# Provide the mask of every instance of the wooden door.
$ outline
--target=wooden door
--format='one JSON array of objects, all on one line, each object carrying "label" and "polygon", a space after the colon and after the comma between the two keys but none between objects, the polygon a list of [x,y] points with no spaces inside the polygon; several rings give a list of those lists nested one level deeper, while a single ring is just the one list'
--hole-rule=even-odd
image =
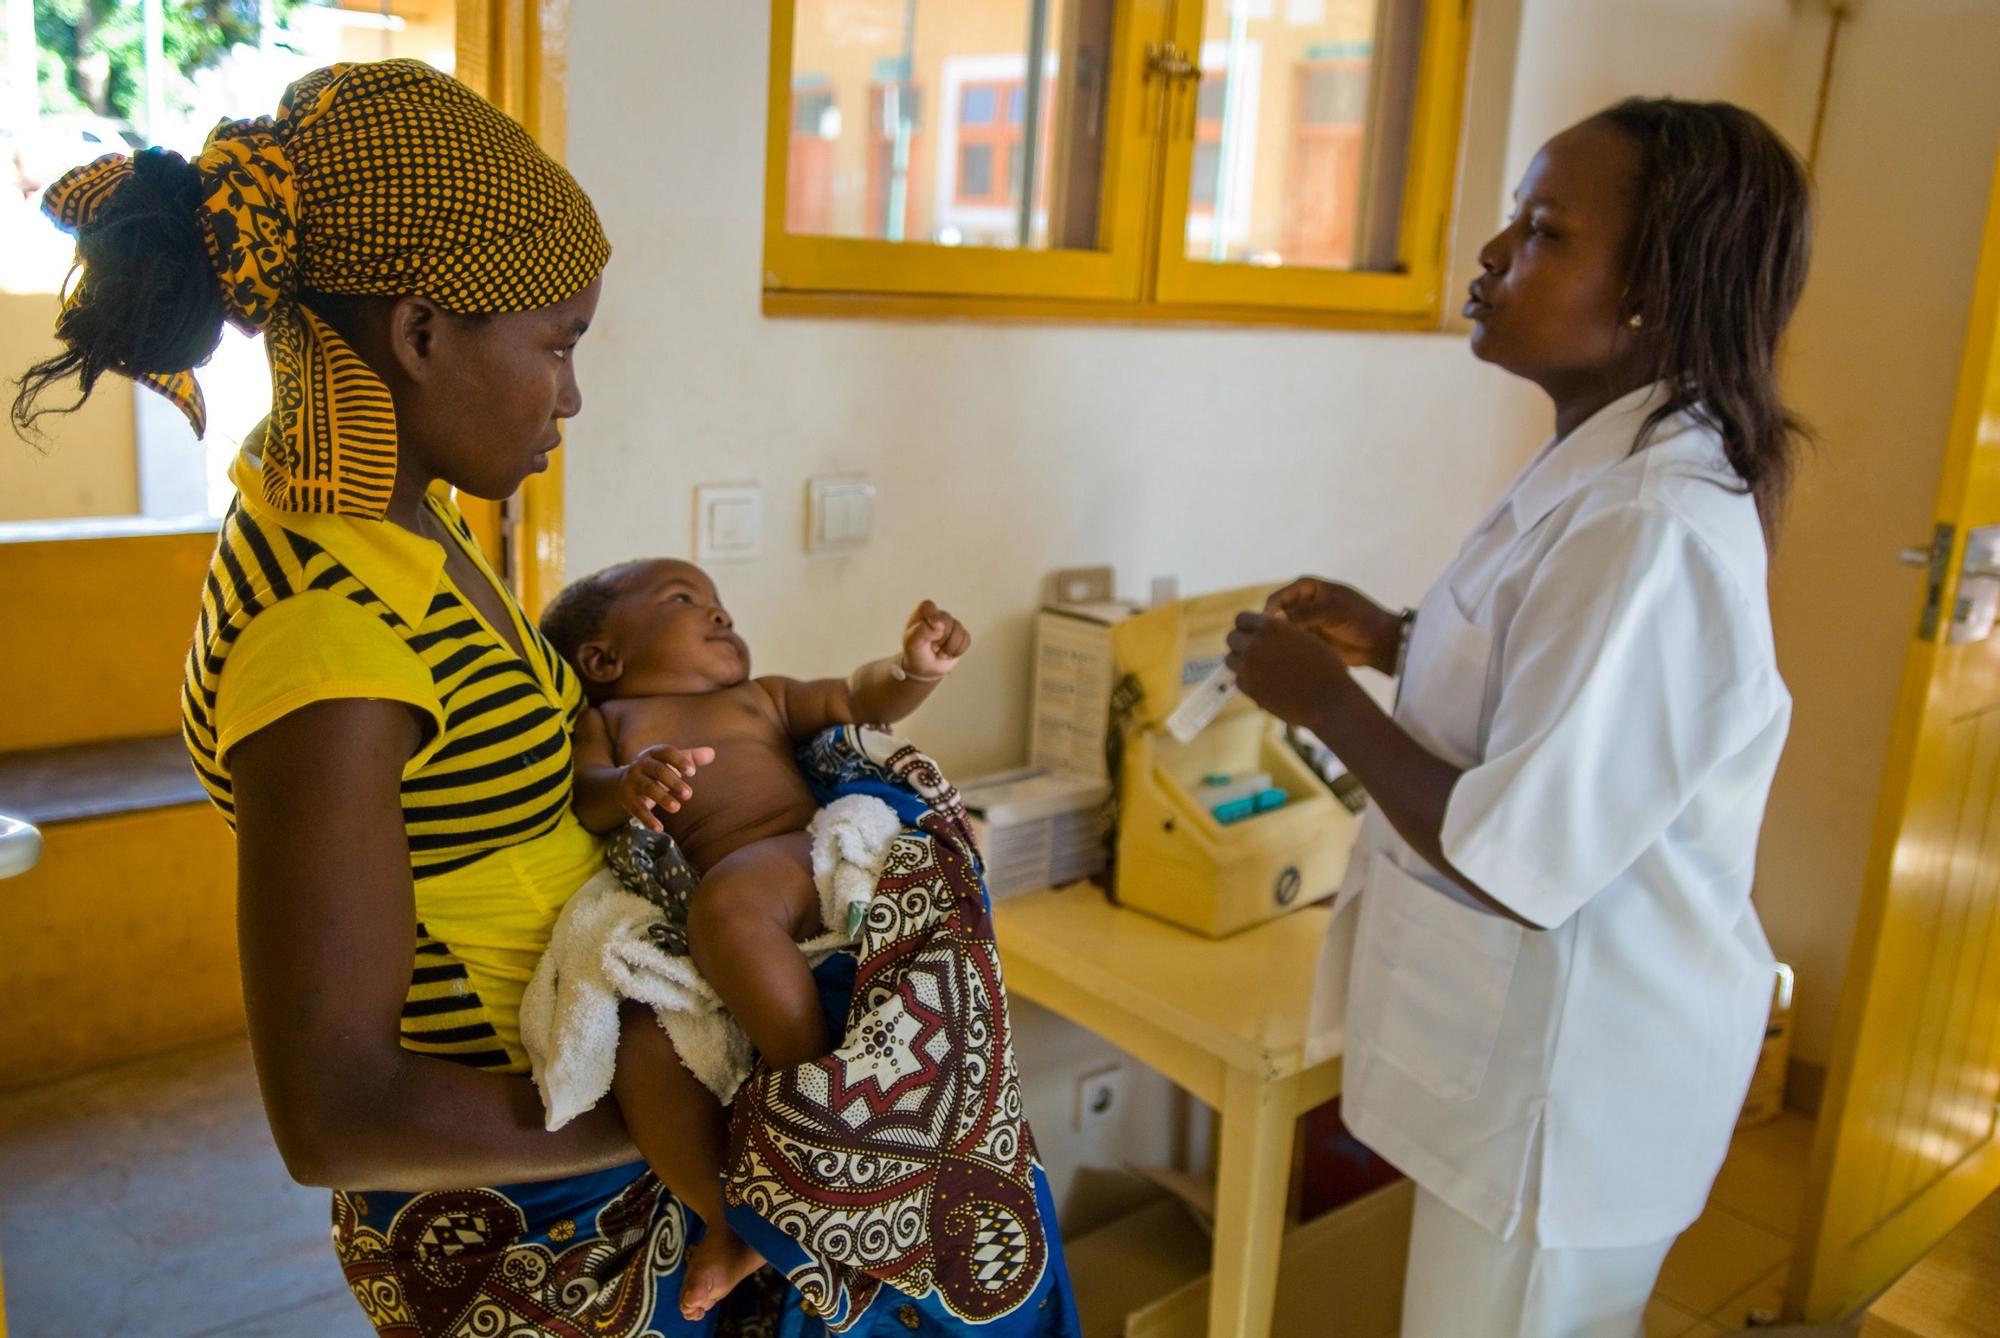
[{"label": "wooden door", "polygon": [[1981,612],[2000,591],[2000,576],[1988,576],[2000,528],[2000,176],[1996,176],[1936,509],[1936,527],[1928,553],[1911,555],[1929,566],[1929,596],[1910,648],[1809,1183],[1800,1247],[1787,1298],[1787,1312],[1820,1322],[1849,1314],[1892,1280],[2000,1184],[2000,1139],[1996,1139],[1996,1100],[2000,1100],[2000,632],[1975,639]]}]

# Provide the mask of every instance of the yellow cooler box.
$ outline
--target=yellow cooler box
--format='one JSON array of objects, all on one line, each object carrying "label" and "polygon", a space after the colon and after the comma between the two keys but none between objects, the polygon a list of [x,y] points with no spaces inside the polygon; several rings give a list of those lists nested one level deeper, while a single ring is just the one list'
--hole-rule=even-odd
[{"label": "yellow cooler box", "polygon": [[[1177,602],[1126,620],[1113,633],[1120,671],[1136,677],[1141,695],[1124,741],[1117,850],[1117,893],[1122,903],[1212,937],[1222,937],[1332,895],[1343,874],[1355,834],[1356,820],[1286,739],[1284,724],[1238,693],[1203,731],[1183,745],[1162,724],[1187,692],[1203,682],[1227,654],[1226,638],[1239,612],[1259,609],[1274,587],[1260,586]],[[1247,775],[1269,778],[1261,792],[1282,791],[1283,804],[1226,822],[1216,815],[1216,796],[1231,793],[1228,782]]]}]

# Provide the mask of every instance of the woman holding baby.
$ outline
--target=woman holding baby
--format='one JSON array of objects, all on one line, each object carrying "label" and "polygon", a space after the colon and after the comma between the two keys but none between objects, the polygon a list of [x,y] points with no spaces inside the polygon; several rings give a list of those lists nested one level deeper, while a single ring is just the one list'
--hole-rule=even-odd
[{"label": "woman holding baby", "polygon": [[[252,1050],[275,1143],[297,1180],[333,1188],[333,1241],[358,1303],[380,1332],[593,1335],[825,1332],[793,1281],[765,1268],[717,1305],[685,1306],[681,1288],[706,1228],[641,1163],[615,1102],[602,1102],[551,1133],[522,1048],[520,1004],[566,898],[604,867],[604,845],[574,814],[572,736],[586,705],[579,678],[496,579],[452,501],[454,491],[504,499],[549,462],[562,422],[581,409],[574,355],[599,303],[610,249],[588,197],[518,126],[457,81],[410,60],[320,69],[292,86],[274,117],[222,123],[193,162],[161,149],[108,157],[70,172],[46,192],[45,211],[78,236],[80,278],[58,321],[63,351],[27,371],[13,410],[17,427],[32,428],[41,393],[74,376],[85,394],[109,371],[169,396],[200,432],[206,414],[190,369],[207,360],[225,322],[264,337],[274,382],[271,412],[234,464],[238,495],[222,525],[181,690],[185,737],[196,772],[238,836],[240,949]],[[995,1335],[1073,1335],[1076,1322],[1052,1229],[1036,1287],[982,1327]],[[966,1323],[936,1301],[880,1287],[841,1317],[848,1333],[959,1332]]]}]

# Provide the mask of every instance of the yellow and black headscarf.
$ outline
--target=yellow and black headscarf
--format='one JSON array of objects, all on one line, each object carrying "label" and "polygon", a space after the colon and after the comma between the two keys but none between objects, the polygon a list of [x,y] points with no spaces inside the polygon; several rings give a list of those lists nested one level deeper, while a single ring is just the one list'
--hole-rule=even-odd
[{"label": "yellow and black headscarf", "polygon": [[[458,81],[414,60],[393,60],[322,68],[290,86],[275,116],[220,123],[193,164],[203,182],[198,221],[229,322],[245,333],[264,333],[273,380],[273,401],[263,452],[266,499],[280,508],[381,518],[390,498],[396,468],[396,428],[388,389],[339,334],[296,300],[301,289],[340,295],[423,296],[458,314],[500,314],[564,301],[590,283],[608,261],[609,247],[591,203],[570,175],[538,147],[522,127]],[[47,188],[42,208],[69,231],[84,227],[134,169],[131,158],[114,154],[72,171]],[[141,373],[133,378],[169,397],[201,434],[205,428],[204,402],[191,374]],[[65,313],[87,297],[91,280],[87,265],[66,301]]]}]

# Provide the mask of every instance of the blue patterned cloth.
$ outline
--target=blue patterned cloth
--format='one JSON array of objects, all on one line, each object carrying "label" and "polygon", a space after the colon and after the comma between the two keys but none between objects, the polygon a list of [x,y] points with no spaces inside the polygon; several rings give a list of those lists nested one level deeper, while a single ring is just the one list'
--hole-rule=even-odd
[{"label": "blue patterned cloth", "polygon": [[[640,1164],[549,1182],[427,1193],[336,1193],[333,1208],[333,1239],[351,1288],[379,1334],[396,1338],[528,1338],[674,1338],[683,1334],[815,1338],[820,1335],[983,1334],[998,1338],[1082,1338],[1047,1181],[1020,1123],[1029,1197],[1007,1209],[1037,1237],[1033,1269],[1007,1279],[949,1251],[971,1252],[964,1242],[936,1242],[939,1260],[888,1275],[930,1279],[921,1296],[903,1292],[853,1259],[813,1252],[745,1201],[729,1209],[730,1224],[771,1263],[701,1322],[685,1321],[677,1308],[688,1250],[701,1236],[703,1225]],[[990,947],[990,912],[954,793],[923,755],[884,734],[848,728],[830,731],[800,750],[800,765],[822,803],[847,794],[868,793],[889,803],[919,843],[936,843],[974,871],[952,883],[961,904],[949,906],[944,881],[936,883],[937,916],[897,921],[876,916],[858,952],[833,956],[815,970],[830,1031],[849,1038],[898,983],[880,965],[884,948],[910,949],[912,933],[925,935],[933,959]],[[787,1075],[760,1068],[737,1105],[761,1129],[783,1115]],[[657,880],[655,891],[688,881],[673,852],[655,847],[625,865]],[[987,1031],[998,1032],[1010,1114],[1019,1124],[1003,1002]],[[825,1248],[841,1233],[810,1230],[769,1209],[770,1195],[731,1195],[761,1202],[795,1234]],[[996,1301],[970,1318],[967,1291],[985,1282]],[[978,1253],[989,1256],[994,1220],[986,1214]],[[854,1007],[857,978],[869,982],[863,1008]],[[842,1050],[820,1063],[837,1071]]]}]

